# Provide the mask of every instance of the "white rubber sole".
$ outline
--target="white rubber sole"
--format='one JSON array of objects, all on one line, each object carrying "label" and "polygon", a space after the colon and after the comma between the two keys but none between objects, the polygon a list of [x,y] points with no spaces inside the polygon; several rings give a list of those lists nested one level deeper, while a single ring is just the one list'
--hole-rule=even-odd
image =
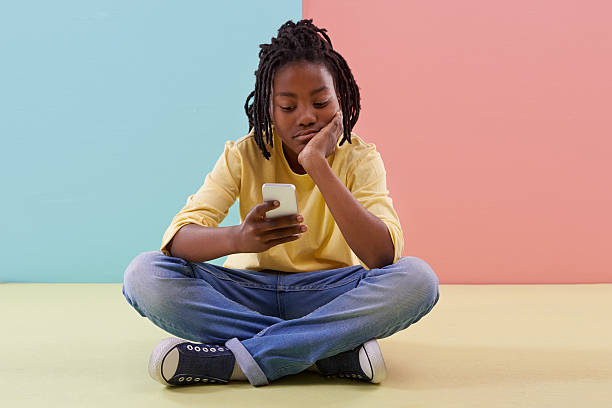
[{"label": "white rubber sole", "polygon": [[[172,350],[177,345],[187,341],[174,337],[170,337],[163,340],[155,347],[150,356],[148,367],[149,375],[155,380],[167,386],[175,386],[167,382],[162,375],[162,368],[164,361],[164,359]],[[175,362],[165,362],[169,365],[174,365],[174,371],[178,363],[178,352],[176,352]],[[167,377],[170,378],[171,374]]]},{"label": "white rubber sole", "polygon": [[364,343],[359,353],[359,358],[361,366],[365,373],[372,377],[370,382],[375,383],[381,383],[386,377],[386,367],[380,347],[376,339],[372,339]]}]

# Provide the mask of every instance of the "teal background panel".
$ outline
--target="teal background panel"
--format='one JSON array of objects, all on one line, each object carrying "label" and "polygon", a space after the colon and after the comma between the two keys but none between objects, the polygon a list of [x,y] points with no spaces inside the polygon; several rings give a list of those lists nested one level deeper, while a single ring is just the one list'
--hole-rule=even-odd
[{"label": "teal background panel", "polygon": [[[186,1],[61,1],[51,2],[37,1],[3,2],[0,8],[0,171],[2,182],[0,217],[2,260],[0,282],[121,283],[126,266],[141,252],[159,249],[163,233],[190,194],[195,193],[223,150],[224,142],[247,135],[248,121],[243,108],[248,95],[254,88],[260,43],[268,43],[285,21],[301,19],[301,1],[270,0],[262,2],[242,1],[220,2]],[[237,201],[221,226],[240,224]],[[221,265],[226,257],[211,262]]]}]

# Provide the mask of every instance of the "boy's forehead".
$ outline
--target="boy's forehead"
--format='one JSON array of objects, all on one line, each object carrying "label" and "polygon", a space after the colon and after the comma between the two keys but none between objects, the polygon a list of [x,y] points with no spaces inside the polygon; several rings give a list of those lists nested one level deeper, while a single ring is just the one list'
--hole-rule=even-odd
[{"label": "boy's forehead", "polygon": [[[325,90],[329,90],[330,89],[328,86],[324,85],[320,87],[315,89],[310,92],[310,96],[316,94]],[[277,96],[286,96],[293,97],[298,96],[294,93],[285,91],[280,91],[275,94]]]},{"label": "boy's forehead", "polygon": [[333,88],[333,79],[327,68],[323,64],[309,63],[303,64],[287,64],[276,71],[271,82],[272,95],[277,96],[297,96],[293,91],[300,90],[304,90],[312,95]]}]

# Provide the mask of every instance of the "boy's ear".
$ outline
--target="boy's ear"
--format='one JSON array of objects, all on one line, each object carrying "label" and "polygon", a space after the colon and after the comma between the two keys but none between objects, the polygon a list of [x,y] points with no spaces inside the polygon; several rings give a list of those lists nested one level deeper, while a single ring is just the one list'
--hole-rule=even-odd
[{"label": "boy's ear", "polygon": [[271,82],[270,85],[270,90],[269,109],[269,115],[272,123],[274,123],[273,108],[273,101],[274,89],[273,82]]},{"label": "boy's ear", "polygon": [[274,123],[274,117],[273,102],[274,101],[270,100],[269,105],[269,112],[270,118],[272,123]]}]

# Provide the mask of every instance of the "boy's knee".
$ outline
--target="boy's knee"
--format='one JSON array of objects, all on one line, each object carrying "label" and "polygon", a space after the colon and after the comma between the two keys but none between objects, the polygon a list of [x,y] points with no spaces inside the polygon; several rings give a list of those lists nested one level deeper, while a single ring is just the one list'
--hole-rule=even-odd
[{"label": "boy's knee", "polygon": [[151,269],[156,259],[157,259],[164,254],[159,251],[149,251],[147,252],[143,252],[136,256],[130,263],[124,272],[123,287],[124,295],[126,291],[132,293],[132,289],[140,284],[142,279],[151,273]]},{"label": "boy's knee", "polygon": [[143,252],[136,256],[130,263],[126,269],[124,277],[131,275],[135,272],[141,271],[148,268],[155,260],[155,259],[161,255],[161,252],[157,251],[149,251],[147,252]]},{"label": "boy's knee", "polygon": [[122,292],[128,303],[138,311],[143,316],[145,316],[144,310],[153,310],[163,301],[164,293],[158,293],[161,289],[157,283],[156,275],[160,274],[163,267],[159,263],[165,255],[160,251],[149,251],[147,252],[142,252],[133,259],[125,270],[122,288]]},{"label": "boy's knee", "polygon": [[428,263],[417,257],[411,256],[402,257],[396,264],[404,278],[402,288],[408,293],[404,293],[404,296],[411,298],[428,305],[436,304],[439,297],[439,281],[436,274]]}]

